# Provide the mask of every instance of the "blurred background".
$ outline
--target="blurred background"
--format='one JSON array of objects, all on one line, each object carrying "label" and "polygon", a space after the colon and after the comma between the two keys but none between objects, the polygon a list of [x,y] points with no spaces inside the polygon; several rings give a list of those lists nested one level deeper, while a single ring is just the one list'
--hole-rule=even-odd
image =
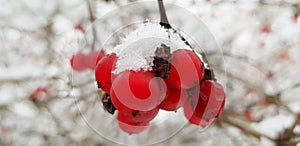
[{"label": "blurred background", "polygon": [[[105,133],[115,132],[114,125],[110,130],[108,125],[113,119],[104,112],[99,102],[93,70],[89,69],[80,72],[72,71],[70,64],[71,56],[77,52],[90,53],[92,49],[99,50],[107,38],[118,29],[112,26],[117,24],[121,26],[137,19],[143,21],[152,15],[152,10],[132,7],[132,11],[142,14],[140,18],[125,12],[122,16],[115,16],[114,24],[102,20],[112,11],[122,11],[121,7],[134,2],[149,2],[145,0],[6,0],[0,0],[0,136],[0,146],[17,146],[24,145],[28,146],[49,145],[76,145],[89,146],[118,145],[110,140],[107,134],[100,134],[86,122],[90,121]],[[185,125],[183,129],[156,145],[168,146],[175,145],[199,146],[203,145],[242,146],[300,146],[300,21],[300,0],[295,0],[164,0],[170,5],[175,5],[188,11],[201,20],[212,34],[222,51],[217,53],[213,51],[207,53],[208,58],[221,60],[222,66],[216,65],[215,71],[222,75],[221,82],[226,89],[227,100],[224,112],[215,124],[204,130],[189,124]],[[196,31],[197,27],[192,25],[187,18],[176,18],[176,23]],[[140,144],[139,139],[128,136],[120,137],[124,144]],[[96,24],[100,28],[95,32],[92,23],[98,19],[102,21]],[[173,130],[171,122],[171,126],[161,130],[162,134]],[[117,44],[109,41],[105,47],[112,47]],[[97,33],[99,39],[95,44],[93,32]],[[117,39],[125,34],[115,33]],[[86,119],[81,115],[88,115]],[[168,120],[164,124],[168,125]]]}]

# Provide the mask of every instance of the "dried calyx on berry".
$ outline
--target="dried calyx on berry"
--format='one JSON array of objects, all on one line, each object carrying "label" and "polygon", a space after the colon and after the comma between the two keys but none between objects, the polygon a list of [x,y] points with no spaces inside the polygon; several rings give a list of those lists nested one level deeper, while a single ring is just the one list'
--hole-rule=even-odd
[{"label": "dried calyx on berry", "polygon": [[167,78],[169,77],[171,68],[172,55],[171,52],[170,47],[166,46],[165,44],[161,44],[161,46],[157,48],[155,52],[155,56],[153,61],[154,67],[153,65],[153,69],[155,73],[156,77]]},{"label": "dried calyx on berry", "polygon": [[205,68],[204,71],[204,76],[203,81],[207,80],[211,80],[216,81],[218,80],[216,79],[212,68]]},{"label": "dried calyx on berry", "polygon": [[102,101],[103,106],[104,110],[111,114],[114,114],[116,109],[112,102],[109,94],[105,93],[102,97],[101,101]]}]

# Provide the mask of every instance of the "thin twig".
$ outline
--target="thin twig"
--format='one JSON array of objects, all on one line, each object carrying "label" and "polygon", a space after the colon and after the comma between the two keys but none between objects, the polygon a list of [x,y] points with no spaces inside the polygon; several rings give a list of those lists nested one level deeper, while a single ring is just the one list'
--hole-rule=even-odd
[{"label": "thin twig", "polygon": [[295,146],[298,142],[300,140],[294,132],[294,128],[295,129],[298,124],[299,126],[300,118],[300,113],[296,115],[298,116],[297,117],[295,121],[291,126],[292,127],[288,128],[281,133],[276,140],[276,142],[277,146],[287,146],[285,145],[291,146]]},{"label": "thin twig", "polygon": [[[92,6],[90,0],[86,0],[88,8],[89,15],[89,19],[91,23],[95,23],[94,22],[96,19],[93,12]],[[92,46],[91,50],[94,50],[96,46],[97,36],[97,32],[94,24],[92,24],[93,26],[92,25],[93,40]]]},{"label": "thin twig", "polygon": [[89,16],[90,21],[93,22],[94,22],[95,18],[95,16],[94,16],[91,4],[90,0],[86,0],[88,8]]},{"label": "thin twig", "polygon": [[233,120],[226,115],[226,116],[224,116],[220,117],[220,120],[224,122],[241,130],[244,134],[252,136],[258,139],[261,139],[259,138],[264,137],[272,141],[274,141],[274,139],[266,135],[261,133],[254,130],[248,126],[242,123],[235,120]]},{"label": "thin twig", "polygon": [[300,124],[300,113],[296,115],[298,116],[297,117],[295,121],[292,126],[291,126],[289,130],[291,131],[295,131],[294,130],[298,124],[299,126]]}]

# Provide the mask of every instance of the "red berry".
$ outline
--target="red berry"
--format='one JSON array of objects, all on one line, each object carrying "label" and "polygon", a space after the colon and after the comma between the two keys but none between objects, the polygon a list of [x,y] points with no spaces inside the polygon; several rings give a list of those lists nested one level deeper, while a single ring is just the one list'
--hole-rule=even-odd
[{"label": "red berry", "polygon": [[112,84],[112,71],[113,71],[115,67],[115,63],[117,59],[117,58],[116,54],[108,54],[110,55],[105,55],[97,64],[95,70],[95,77],[98,84],[99,89],[100,88],[107,93],[110,93],[110,91]]},{"label": "red berry", "polygon": [[206,80],[208,81],[204,81],[201,85],[200,94],[199,98],[197,102],[194,101],[198,99],[195,96],[188,101],[184,106],[184,112],[185,116],[192,124],[199,125],[203,127],[212,124],[221,113],[223,110],[225,102],[225,95],[224,90],[221,84],[218,83],[210,80]]},{"label": "red berry", "polygon": [[122,103],[124,102],[121,102],[115,93],[113,89],[111,89],[110,96],[113,104],[116,109],[120,111],[118,112],[129,113],[134,112],[135,110],[130,108],[127,106]]},{"label": "red berry", "polygon": [[79,71],[79,72],[84,70],[88,68],[86,65],[85,61],[86,57],[85,54],[84,54],[80,52],[72,56],[70,61],[71,67],[74,69],[72,70],[78,71]]},{"label": "red berry", "polygon": [[76,24],[78,25],[74,26],[75,29],[81,31],[83,33],[85,33],[85,29],[84,28],[81,24]]},{"label": "red berry", "polygon": [[163,85],[162,79],[155,77],[154,73],[149,71],[142,71],[144,70],[136,72],[134,71],[125,71],[117,75],[113,82],[111,92],[111,98],[113,103],[118,110],[122,112],[122,111],[126,112],[131,111],[127,109],[142,111],[148,111],[153,109],[159,105],[163,101],[165,97],[166,90]]},{"label": "red berry", "polygon": [[80,52],[72,56],[71,61],[70,59],[71,67],[76,71],[82,71],[88,69],[88,68],[93,69],[95,68],[96,64],[99,60],[103,58],[104,54],[104,52],[102,51],[91,51],[90,53],[86,54],[84,54]]},{"label": "red berry", "polygon": [[244,116],[247,120],[252,121],[254,120],[252,112],[248,110],[244,111]]},{"label": "red berry", "polygon": [[149,122],[154,119],[157,114],[158,114],[159,110],[160,109],[156,108],[155,109],[148,111],[134,111],[126,113],[121,112],[120,111],[118,116],[121,116],[131,122],[139,123],[143,122],[141,123]]},{"label": "red berry", "polygon": [[48,99],[50,97],[50,93],[48,89],[46,88],[38,87],[40,88],[36,88],[33,92],[31,96],[32,100],[36,101],[39,100],[39,101]]},{"label": "red berry", "polygon": [[291,59],[291,57],[289,53],[285,50],[281,51],[279,53],[279,60],[282,61],[290,61]]},{"label": "red berry", "polygon": [[91,69],[94,70],[97,62],[101,59],[102,59],[104,55],[105,55],[103,51],[92,51],[86,55],[86,59],[85,63],[86,61],[86,66]]},{"label": "red berry", "polygon": [[263,26],[260,30],[261,34],[262,33],[268,34],[272,32],[272,30],[270,26],[268,25]]},{"label": "red berry", "polygon": [[120,129],[130,134],[137,134],[142,132],[149,126],[149,122],[140,123],[128,121],[126,118],[119,113],[118,114],[117,118]]},{"label": "red berry", "polygon": [[165,81],[171,84],[176,88],[179,88],[188,89],[200,84],[200,82],[202,79],[204,74],[203,73],[203,65],[199,57],[193,52],[189,50],[181,49],[174,52],[173,51],[172,67],[170,73],[170,77]]},{"label": "red berry", "polygon": [[11,130],[7,127],[0,127],[0,135],[3,136],[7,134],[9,134],[7,133]]},{"label": "red berry", "polygon": [[187,101],[188,97],[187,91],[185,89],[175,88],[170,87],[167,89],[171,91],[167,92],[169,93],[165,99],[159,106],[159,108],[163,109],[167,111],[175,111],[179,108],[183,106],[186,101]]},{"label": "red berry", "polygon": [[93,51],[89,52],[87,55],[86,53],[85,60],[86,66],[91,69],[94,69],[96,64],[96,60],[98,55],[98,51]]},{"label": "red berry", "polygon": [[98,65],[97,64],[105,55],[105,53],[102,49],[101,51],[97,53],[96,64],[94,65]]}]

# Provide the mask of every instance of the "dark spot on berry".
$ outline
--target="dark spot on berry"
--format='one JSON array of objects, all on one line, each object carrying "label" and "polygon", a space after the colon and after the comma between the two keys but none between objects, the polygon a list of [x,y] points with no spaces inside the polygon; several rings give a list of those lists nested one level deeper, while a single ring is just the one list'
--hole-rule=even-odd
[{"label": "dark spot on berry", "polygon": [[137,112],[132,112],[132,116],[135,117],[138,115]]}]

